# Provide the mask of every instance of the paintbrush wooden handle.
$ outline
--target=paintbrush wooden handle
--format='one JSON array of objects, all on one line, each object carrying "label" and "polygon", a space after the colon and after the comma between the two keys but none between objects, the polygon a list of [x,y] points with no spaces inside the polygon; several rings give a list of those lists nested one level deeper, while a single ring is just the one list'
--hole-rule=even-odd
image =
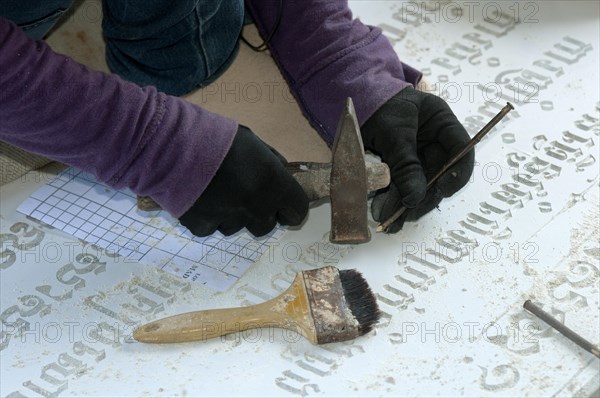
[{"label": "paintbrush wooden handle", "polygon": [[192,341],[201,341],[249,329],[265,327],[282,327],[283,323],[278,314],[272,311],[272,304],[268,302],[246,307],[209,310],[190,312],[169,317],[152,322],[137,329],[134,333],[134,338],[139,341],[149,343],[170,343]]},{"label": "paintbrush wooden handle", "polygon": [[289,289],[276,298],[260,304],[244,307],[208,310],[190,312],[161,319],[141,326],[134,331],[133,336],[137,341],[148,343],[173,343],[195,341],[202,341],[229,334],[255,328],[268,327],[275,327],[295,330],[311,341],[316,341],[316,334],[302,277],[300,275],[294,281]]}]

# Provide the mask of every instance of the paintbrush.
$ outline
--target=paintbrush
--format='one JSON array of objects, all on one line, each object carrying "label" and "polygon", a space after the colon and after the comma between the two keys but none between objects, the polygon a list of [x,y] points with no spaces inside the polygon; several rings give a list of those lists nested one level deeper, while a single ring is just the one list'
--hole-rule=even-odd
[{"label": "paintbrush", "polygon": [[368,333],[381,316],[375,297],[361,273],[355,270],[339,270],[331,265],[323,268],[299,272],[288,289],[278,296],[264,303],[243,307],[197,311],[176,315],[148,323],[134,330],[133,337],[138,341],[148,343],[172,343],[204,340],[250,329],[265,327],[276,327],[297,331],[314,344],[320,344],[350,340]]}]

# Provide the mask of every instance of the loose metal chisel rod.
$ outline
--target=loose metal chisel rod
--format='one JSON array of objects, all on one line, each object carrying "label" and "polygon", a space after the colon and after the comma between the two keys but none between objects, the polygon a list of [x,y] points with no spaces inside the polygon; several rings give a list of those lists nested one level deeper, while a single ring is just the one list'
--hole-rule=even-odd
[{"label": "loose metal chisel rod", "polygon": [[548,324],[580,347],[597,357],[600,358],[600,348],[585,339],[559,321],[554,317],[535,304],[531,300],[527,300],[523,305],[524,308]]},{"label": "loose metal chisel rod", "polygon": [[[483,137],[489,133],[495,125],[499,123],[510,111],[514,109],[513,104],[507,103],[496,116],[477,133],[460,152],[451,158],[434,177],[429,180],[425,188],[429,190],[445,172],[458,163],[469,151],[473,149],[475,145],[479,143]],[[402,207],[388,219],[377,227],[377,232],[387,232],[388,228],[408,209],[406,207]]]}]

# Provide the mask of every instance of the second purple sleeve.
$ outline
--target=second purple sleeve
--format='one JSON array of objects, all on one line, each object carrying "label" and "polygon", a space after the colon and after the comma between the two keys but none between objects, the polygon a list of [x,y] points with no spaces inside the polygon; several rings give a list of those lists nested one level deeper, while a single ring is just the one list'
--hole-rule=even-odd
[{"label": "second purple sleeve", "polygon": [[[292,0],[283,2],[282,16],[278,30],[269,43],[269,48],[304,113],[312,125],[330,146],[333,141],[340,112],[347,97],[352,97],[355,105],[359,122],[363,123],[385,102],[407,86],[417,84],[421,77],[421,73],[400,61],[392,46],[379,28],[368,26],[353,17],[346,0]],[[277,20],[279,1],[267,0],[246,0],[246,4],[263,38],[271,32]]]}]

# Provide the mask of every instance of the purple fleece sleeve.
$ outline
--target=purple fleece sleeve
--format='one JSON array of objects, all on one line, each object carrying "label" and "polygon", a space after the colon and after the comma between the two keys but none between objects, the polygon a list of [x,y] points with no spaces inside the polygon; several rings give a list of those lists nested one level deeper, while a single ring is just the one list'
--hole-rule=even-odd
[{"label": "purple fleece sleeve", "polygon": [[137,194],[150,196],[173,216],[178,217],[191,207],[211,180],[230,147],[237,128],[237,122],[209,112],[180,99],[158,92],[152,87],[141,88],[116,76],[90,70],[67,57],[54,53],[45,43],[32,41],[13,23],[0,17],[0,139],[21,148],[82,169],[95,175],[98,179],[116,188],[128,187]]},{"label": "purple fleece sleeve", "polygon": [[[400,62],[391,45],[380,29],[364,25],[358,20],[354,20],[347,1],[339,0],[284,0],[281,21],[278,29],[269,44],[271,52],[305,114],[313,126],[321,134],[328,144],[332,144],[341,110],[347,97],[352,97],[356,108],[359,122],[363,123],[386,101],[410,84],[416,84],[422,76],[418,71]],[[279,1],[271,0],[246,0],[246,4],[263,38],[271,32],[276,23]]]}]

